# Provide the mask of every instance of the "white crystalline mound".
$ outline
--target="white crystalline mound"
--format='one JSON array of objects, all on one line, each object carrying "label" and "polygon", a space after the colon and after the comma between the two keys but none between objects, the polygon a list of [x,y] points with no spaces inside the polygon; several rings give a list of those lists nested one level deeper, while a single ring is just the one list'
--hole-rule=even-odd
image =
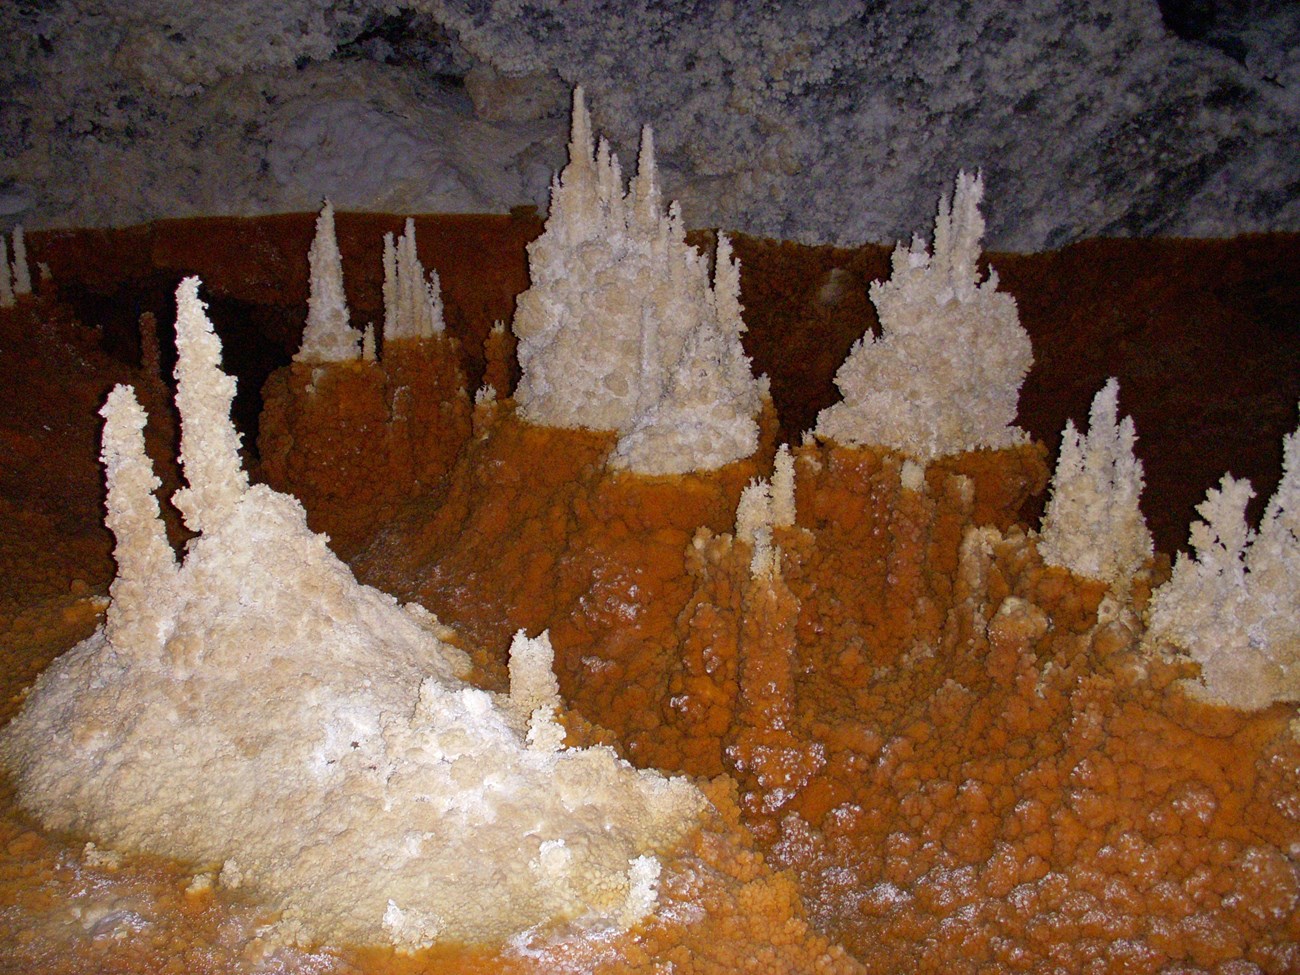
[{"label": "white crystalline mound", "polygon": [[1267,505],[1257,532],[1246,521],[1246,507],[1254,492],[1249,481],[1224,475],[1218,489],[1210,489],[1197,510],[1204,520],[1191,524],[1190,541],[1195,554],[1179,553],[1170,579],[1152,594],[1144,645],[1148,652],[1171,646],[1202,665],[1198,680],[1187,682],[1187,689],[1196,697],[1242,710],[1257,710],[1279,701],[1300,701],[1300,532],[1300,433],[1299,429],[1283,439],[1283,474],[1277,489]]},{"label": "white crystalline mound", "polygon": [[514,395],[522,418],[553,427],[617,431],[620,437],[610,465],[644,475],[667,475],[715,469],[752,454],[758,444],[762,392],[739,339],[745,327],[741,315],[739,266],[724,235],[719,238],[713,283],[709,283],[707,259],[687,243],[678,206],[662,207],[651,131],[643,130],[637,175],[625,190],[619,163],[604,139],[595,147],[581,87],[575,90],[568,166],[553,180],[550,211],[544,232],[528,246],[531,287],[519,296],[512,326],[517,337],[521,378]]},{"label": "white crystalline mound", "polygon": [[[605,748],[563,749],[547,640],[516,638],[510,697],[493,695],[463,683],[468,661],[430,614],[358,583],[307,524],[297,500],[243,480],[226,416],[233,388],[215,367],[215,343],[190,279],[180,293],[178,341],[183,433],[189,525],[202,528],[178,566],[165,546],[141,433],[144,417],[129,389],[119,386],[105,408],[104,457],[109,479],[109,522],[118,537],[119,572],[105,626],[53,663],[36,683],[21,713],[0,735],[0,761],[12,775],[21,803],[49,828],[74,831],[112,849],[151,851],[222,871],[227,882],[251,889],[282,914],[277,929],[282,941],[383,944],[411,950],[439,941],[499,941],[534,926],[572,921],[586,928],[625,928],[653,909],[657,855],[693,828],[704,799],[688,781],[635,770]],[[200,472],[223,483],[195,485]]]},{"label": "white crystalline mound", "polygon": [[1154,553],[1153,541],[1139,504],[1144,481],[1142,465],[1133,452],[1136,436],[1132,418],[1118,416],[1118,381],[1112,377],[1096,395],[1091,406],[1088,432],[1081,436],[1071,420],[1067,421],[1038,545],[1045,562],[1065,568],[1081,576],[1106,582],[1119,591],[1126,588],[1132,576]]},{"label": "white crystalline mound", "polygon": [[959,173],[952,197],[940,199],[932,251],[917,237],[908,248],[900,243],[893,252],[891,278],[871,285],[870,296],[879,313],[881,335],[867,334],[855,344],[834,378],[844,399],[819,413],[815,433],[843,444],[888,447],[923,462],[980,448],[1001,449],[1025,442],[1027,434],[1014,425],[1020,387],[1032,363],[1031,341],[1019,321],[1014,297],[999,290],[995,271],[980,282],[978,268],[984,223],[979,207],[983,192],[981,177]]}]

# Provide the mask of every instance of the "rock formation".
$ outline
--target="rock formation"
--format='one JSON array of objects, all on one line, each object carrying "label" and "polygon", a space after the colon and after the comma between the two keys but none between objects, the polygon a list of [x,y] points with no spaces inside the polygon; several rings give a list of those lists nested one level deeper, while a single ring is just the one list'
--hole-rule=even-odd
[{"label": "rock formation", "polygon": [[1199,680],[1188,682],[1188,690],[1199,697],[1242,710],[1257,710],[1279,701],[1300,701],[1300,530],[1300,430],[1284,438],[1283,478],[1267,505],[1258,530],[1250,528],[1245,515],[1247,502],[1255,495],[1250,483],[1225,474],[1218,489],[1210,489],[1198,510],[1204,519],[1192,525],[1190,539],[1194,554],[1179,553],[1171,579],[1153,594],[1145,646],[1154,651],[1170,645],[1202,665]]},{"label": "rock formation", "polygon": [[655,906],[660,854],[696,828],[705,799],[687,781],[633,770],[606,748],[565,749],[546,641],[516,640],[510,694],[499,698],[462,682],[468,660],[430,613],[360,585],[308,527],[296,500],[246,481],[228,415],[234,384],[218,367],[219,347],[191,278],[178,290],[178,394],[186,486],[174,499],[196,536],[178,565],[164,535],[142,437],[144,417],[129,388],[117,387],[104,410],[109,522],[118,538],[119,575],[104,627],[53,664],[34,688],[21,714],[4,731],[0,754],[25,806],[50,827],[88,833],[104,846],[155,852],[201,864],[221,864],[222,883],[248,886],[279,907],[278,940],[310,944],[329,940],[417,949],[439,941],[496,941],[534,927],[572,922],[621,930],[647,917]]},{"label": "rock formation", "polygon": [[436,269],[429,270],[427,281],[424,268],[417,255],[414,220],[408,218],[402,235],[394,242],[392,234],[385,234],[383,256],[384,342],[429,339],[444,332],[443,307],[440,282]]},{"label": "rock formation", "polygon": [[1118,381],[1111,378],[1092,402],[1088,431],[1082,438],[1071,420],[1067,420],[1048,503],[1044,514],[1039,550],[1047,564],[1061,566],[1083,577],[1105,581],[1121,594],[1135,573],[1154,553],[1153,542],[1139,506],[1143,482],[1143,469],[1133,450],[1136,439],[1132,418],[1118,419]]},{"label": "rock formation", "polygon": [[1125,4],[1080,0],[1049,8],[1000,0],[973,0],[958,18],[939,5],[638,3],[632,16],[598,5],[455,0],[235,2],[179,11],[150,0],[63,0],[56,10],[33,2],[0,6],[0,90],[13,93],[0,133],[6,159],[0,214],[33,226],[104,226],[207,213],[246,214],[313,210],[324,193],[342,208],[375,212],[502,212],[520,203],[544,206],[550,170],[562,163],[565,95],[577,83],[601,106],[600,128],[620,141],[634,138],[641,119],[655,119],[666,175],[695,221],[768,237],[849,244],[897,240],[956,168],[983,163],[1000,204],[990,246],[1025,251],[1059,247],[1090,236],[1219,236],[1300,228],[1293,133],[1298,123],[1300,16],[1289,0],[1145,0]]},{"label": "rock formation", "polygon": [[[266,478],[273,486],[309,500],[313,528],[328,535],[335,551],[347,559],[403,503],[437,488],[470,432],[470,406],[457,342],[445,333],[437,271],[426,273],[417,255],[414,222],[408,219],[405,232],[395,243],[392,234],[385,235],[383,250],[384,343],[381,357],[376,351],[373,325],[361,334],[348,326],[331,209],[326,205],[312,249],[311,309],[301,348],[290,365],[271,375],[263,391],[264,415],[258,441]],[[312,433],[325,425],[338,433],[322,443]]]},{"label": "rock formation", "polygon": [[818,414],[816,433],[844,444],[888,447],[923,462],[981,448],[999,449],[1025,442],[1025,432],[1014,426],[1019,389],[1033,361],[1029,337],[1019,325],[1014,298],[999,290],[996,271],[981,283],[978,266],[984,222],[979,210],[983,189],[981,177],[958,173],[953,196],[940,199],[932,253],[918,236],[908,248],[900,243],[893,253],[891,278],[871,285],[871,296],[881,320],[881,336],[865,335],[855,346],[834,379],[845,399]]},{"label": "rock formation", "polygon": [[650,128],[643,130],[637,174],[625,191],[618,161],[603,138],[596,149],[581,87],[575,91],[568,166],[553,180],[549,217],[543,235],[529,245],[531,288],[519,297],[513,326],[522,376],[514,395],[521,417],[536,424],[619,433],[612,464],[638,473],[656,475],[715,469],[751,455],[758,446],[759,388],[740,343],[739,271],[724,237],[719,242],[713,285],[709,284],[706,259],[687,244],[679,207],[663,209]]},{"label": "rock formation", "polygon": [[317,220],[316,234],[309,252],[309,285],[308,316],[301,344],[294,361],[309,363],[321,363],[353,360],[361,355],[362,333],[350,327],[348,310],[344,291],[342,263],[336,239],[333,207],[327,199]]}]

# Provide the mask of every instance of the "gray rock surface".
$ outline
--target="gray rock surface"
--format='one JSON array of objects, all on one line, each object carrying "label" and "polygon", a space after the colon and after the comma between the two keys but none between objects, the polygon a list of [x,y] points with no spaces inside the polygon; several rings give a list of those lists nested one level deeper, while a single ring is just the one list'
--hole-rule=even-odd
[{"label": "gray rock surface", "polygon": [[597,129],[607,134],[630,166],[640,124],[654,125],[665,193],[682,201],[687,222],[813,242],[888,242],[924,230],[935,198],[958,168],[983,169],[991,248],[1035,250],[1095,235],[1229,235],[1247,231],[1300,230],[1300,5],[1291,0],[970,0],[941,4],[876,0],[795,3],[514,0],[229,0],[219,4],[129,0],[8,0],[0,6],[0,226],[120,225],[168,216],[315,210],[326,195],[340,208],[397,211],[499,211],[526,202],[545,207],[550,172],[563,164],[569,88],[584,84]]}]

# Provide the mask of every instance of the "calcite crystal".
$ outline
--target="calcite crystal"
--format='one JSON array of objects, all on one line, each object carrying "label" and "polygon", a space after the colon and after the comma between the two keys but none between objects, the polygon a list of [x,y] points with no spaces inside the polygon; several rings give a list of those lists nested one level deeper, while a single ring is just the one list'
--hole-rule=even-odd
[{"label": "calcite crystal", "polygon": [[1201,698],[1243,710],[1256,710],[1278,701],[1300,701],[1300,548],[1300,433],[1300,429],[1284,437],[1283,477],[1267,506],[1257,531],[1250,528],[1244,512],[1254,492],[1249,481],[1225,474],[1218,489],[1210,489],[1198,510],[1204,520],[1193,523],[1189,537],[1195,555],[1179,554],[1170,580],[1153,594],[1144,646],[1153,651],[1171,645],[1201,665],[1200,679],[1186,683],[1189,690]]},{"label": "calcite crystal", "polygon": [[1154,555],[1154,545],[1139,504],[1143,483],[1143,468],[1133,451],[1136,435],[1131,417],[1118,418],[1118,381],[1112,377],[1097,394],[1091,406],[1088,432],[1081,436],[1071,420],[1067,420],[1038,546],[1045,563],[1063,567],[1081,576],[1106,582],[1117,590],[1123,590],[1140,567]]},{"label": "calcite crystal", "polygon": [[309,285],[308,316],[300,348],[294,357],[295,361],[317,363],[354,360],[361,355],[362,334],[349,326],[349,314],[344,291],[342,262],[337,243],[332,203],[326,200],[318,218],[315,237],[309,253]]},{"label": "calcite crystal", "polygon": [[440,280],[436,270],[430,270],[426,279],[425,270],[418,257],[414,219],[407,218],[403,233],[395,242],[391,233],[385,235],[383,257],[384,341],[426,339],[442,334],[445,328]]},{"label": "calcite crystal", "polygon": [[222,883],[250,888],[278,910],[276,938],[299,943],[343,942],[417,949],[438,942],[499,941],[527,929],[572,923],[580,931],[622,930],[654,911],[660,855],[694,829],[706,801],[689,781],[632,769],[606,748],[565,748],[546,639],[517,638],[510,694],[494,695],[463,682],[468,660],[429,613],[360,584],[307,525],[297,500],[246,480],[228,413],[235,385],[218,367],[220,348],[197,295],[198,279],[187,279],[178,290],[178,406],[182,419],[182,460],[188,487],[174,497],[195,536],[179,565],[168,547],[152,492],[157,483],[142,448],[144,416],[128,387],[117,387],[105,407],[104,460],[109,483],[108,510],[121,568],[105,625],[50,666],[0,740],[0,761],[16,783],[20,802],[49,828],[79,831],[111,849],[152,851],[219,871]]},{"label": "calcite crystal", "polygon": [[908,248],[900,243],[893,253],[891,278],[871,285],[870,296],[880,315],[881,335],[866,334],[853,348],[834,379],[844,399],[819,413],[815,433],[843,444],[892,448],[923,462],[976,449],[1010,447],[1025,442],[1027,434],[1014,425],[1020,387],[1033,362],[1030,339],[1019,323],[1014,298],[999,289],[995,271],[981,282],[978,267],[984,223],[978,207],[984,190],[980,176],[958,173],[953,196],[940,199],[932,251],[916,236]]},{"label": "calcite crystal", "polygon": [[513,324],[522,376],[514,395],[522,418],[541,425],[619,432],[613,464],[642,474],[673,474],[714,469],[750,455],[757,448],[761,392],[738,338],[744,328],[739,300],[739,270],[724,239],[719,242],[713,285],[709,283],[707,259],[687,243],[679,207],[663,210],[650,129],[643,130],[637,174],[625,191],[619,163],[604,139],[594,151],[589,117],[580,87],[574,93],[569,162],[552,183],[550,211],[544,234],[528,246],[532,287],[519,297]]}]

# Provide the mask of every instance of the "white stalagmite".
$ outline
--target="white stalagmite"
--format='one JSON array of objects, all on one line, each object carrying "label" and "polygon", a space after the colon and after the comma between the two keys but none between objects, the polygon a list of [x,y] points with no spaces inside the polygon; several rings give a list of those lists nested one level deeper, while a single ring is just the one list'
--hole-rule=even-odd
[{"label": "white stalagmite", "polygon": [[187,519],[198,531],[178,566],[165,547],[143,444],[143,414],[127,389],[117,389],[105,409],[104,457],[110,486],[108,522],[117,534],[121,567],[105,627],[56,660],[39,678],[17,716],[0,733],[0,764],[13,781],[20,805],[50,828],[82,834],[106,849],[147,851],[189,862],[262,899],[279,919],[265,937],[280,942],[390,945],[409,951],[441,941],[498,943],[533,929],[577,938],[625,928],[655,909],[661,855],[697,827],[705,799],[687,780],[632,768],[607,748],[564,748],[548,639],[520,636],[512,650],[510,695],[494,695],[464,683],[468,656],[442,639],[448,633],[429,612],[358,583],[307,524],[298,501],[259,483],[234,491],[228,465],[237,442],[225,410],[233,386],[217,367],[220,352],[191,278],[180,286],[177,334]]},{"label": "white stalagmite", "polygon": [[154,656],[160,652],[165,617],[175,590],[177,566],[154,493],[161,484],[144,449],[144,430],[147,418],[130,386],[117,385],[110,393],[100,415],[104,418],[101,459],[104,466],[107,491],[105,523],[115,537],[114,559],[118,569],[110,588],[111,600],[105,623],[105,635],[111,644],[138,655]]},{"label": "white stalagmite", "polygon": [[1300,433],[1299,429],[1284,438],[1283,477],[1267,506],[1258,532],[1252,531],[1245,519],[1245,507],[1254,494],[1249,481],[1225,476],[1197,510],[1205,520],[1192,523],[1190,539],[1195,555],[1179,554],[1170,580],[1154,592],[1149,609],[1149,627],[1143,643],[1150,652],[1171,645],[1201,664],[1200,679],[1187,685],[1196,696],[1243,710],[1257,710],[1277,701],[1300,701],[1300,522]]},{"label": "white stalagmite", "polygon": [[188,421],[182,425],[180,459],[188,486],[177,491],[171,500],[192,531],[203,532],[230,516],[248,488],[248,479],[239,454],[241,438],[229,420],[236,389],[236,379],[220,370],[221,344],[206,313],[207,306],[198,297],[199,278],[185,278],[178,287],[176,329],[178,356],[174,374],[177,381],[176,408]]},{"label": "white stalagmite", "polygon": [[1071,420],[1067,420],[1038,547],[1046,563],[1066,568],[1077,575],[1106,582],[1118,592],[1126,589],[1135,572],[1154,554],[1153,541],[1139,505],[1144,480],[1142,463],[1134,456],[1135,432],[1132,418],[1118,419],[1118,380],[1111,378],[1092,401],[1087,434],[1081,437]]},{"label": "white stalagmite", "polygon": [[13,229],[13,255],[12,272],[13,290],[16,296],[30,295],[32,291],[32,285],[23,228],[20,224]]},{"label": "white stalagmite", "polygon": [[383,292],[385,307],[383,341],[431,338],[444,332],[445,326],[440,280],[436,270],[430,270],[427,277],[417,255],[414,219],[407,218],[403,235],[394,244],[391,232],[384,237],[384,277]]},{"label": "white stalagmite", "polygon": [[13,307],[16,303],[12,280],[12,274],[8,257],[8,245],[3,233],[0,233],[0,307]]},{"label": "white stalagmite", "polygon": [[773,542],[773,529],[793,527],[795,520],[795,484],[793,459],[786,445],[782,444],[775,457],[772,480],[754,479],[742,490],[736,513],[735,539],[751,546],[752,551],[750,567],[751,575],[757,578],[774,576],[780,568],[780,549]]},{"label": "white stalagmite", "polygon": [[1019,323],[1014,298],[997,290],[996,272],[980,283],[977,266],[984,223],[978,207],[984,191],[980,177],[959,173],[950,206],[947,195],[939,201],[932,254],[919,237],[894,251],[890,279],[872,284],[869,295],[879,314],[882,334],[877,338],[868,333],[855,345],[834,379],[844,399],[819,413],[816,434],[845,444],[881,446],[895,449],[921,462],[981,448],[1004,448],[1025,442],[1027,434],[1014,425],[1020,386],[1032,363],[1031,342]]},{"label": "white stalagmite", "polygon": [[519,298],[513,323],[522,375],[515,397],[521,415],[530,422],[557,427],[616,431],[621,435],[611,463],[637,473],[656,475],[713,469],[750,455],[757,446],[761,393],[740,343],[739,269],[726,238],[720,238],[714,283],[710,285],[706,258],[688,244],[677,204],[663,210],[650,128],[643,129],[637,173],[625,191],[618,161],[603,138],[596,150],[581,89],[575,91],[568,165],[553,181],[546,231],[529,245],[530,289]]},{"label": "white stalagmite", "polygon": [[793,527],[796,519],[795,481],[794,461],[787,444],[781,444],[776,453],[774,460],[774,471],[771,480],[771,513],[773,526],[780,528]]},{"label": "white stalagmite", "polygon": [[356,360],[360,355],[361,333],[349,326],[349,315],[344,291],[342,262],[335,231],[334,209],[327,199],[316,221],[316,233],[309,252],[309,285],[308,316],[300,348],[294,357],[296,362],[319,363]]}]

